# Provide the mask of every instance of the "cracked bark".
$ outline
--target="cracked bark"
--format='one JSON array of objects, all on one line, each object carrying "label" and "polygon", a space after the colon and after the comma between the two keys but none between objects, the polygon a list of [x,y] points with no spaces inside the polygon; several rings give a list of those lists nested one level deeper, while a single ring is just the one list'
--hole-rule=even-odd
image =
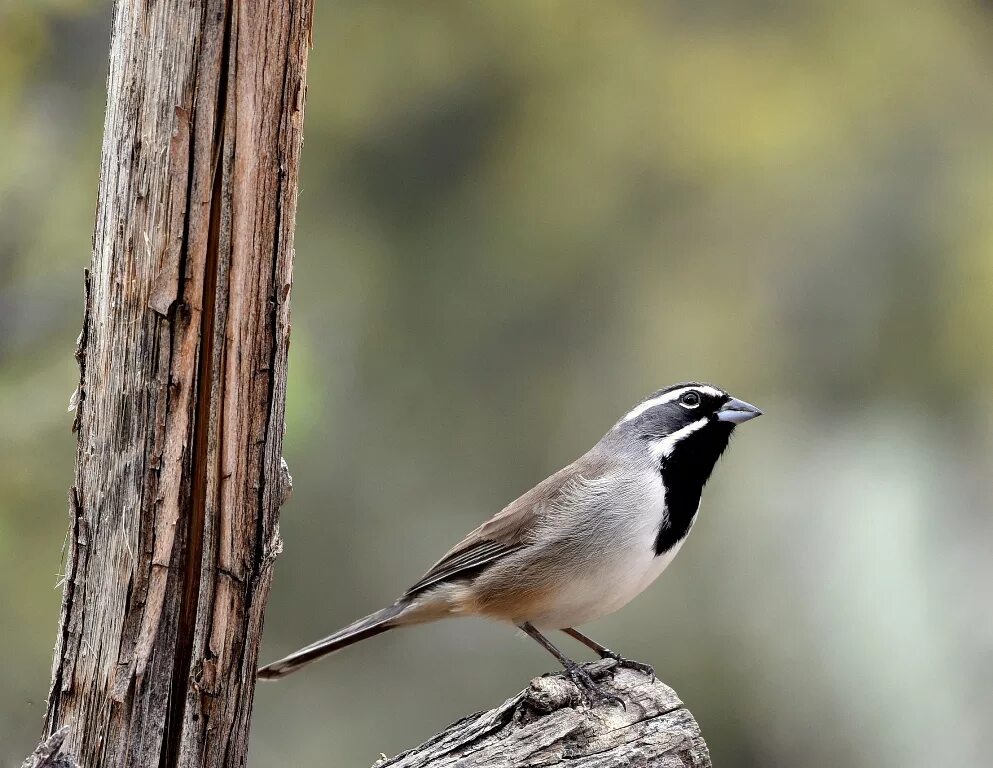
[{"label": "cracked bark", "polygon": [[378,761],[375,768],[507,768],[566,765],[576,768],[711,768],[710,756],[696,721],[671,688],[630,669],[616,669],[616,661],[604,660],[588,667],[593,672],[609,673],[599,682],[607,690],[623,698],[626,707],[609,706],[590,709],[582,703],[575,685],[560,675],[535,678],[527,689],[495,709],[465,717],[416,748],[395,757]]},{"label": "cracked bark", "polygon": [[268,4],[233,0],[118,0],[114,7],[105,127],[91,263],[86,273],[83,328],[76,346],[81,379],[72,400],[78,443],[63,600],[45,726],[47,737],[66,731],[60,752],[85,766],[244,766],[263,613],[279,543],[278,511],[289,490],[289,476],[281,459],[294,227],[312,0]]}]

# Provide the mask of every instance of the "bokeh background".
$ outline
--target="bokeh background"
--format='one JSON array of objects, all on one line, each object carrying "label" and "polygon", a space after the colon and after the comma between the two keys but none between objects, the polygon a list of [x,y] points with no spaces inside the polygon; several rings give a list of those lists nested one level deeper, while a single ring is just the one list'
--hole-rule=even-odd
[{"label": "bokeh background", "polygon": [[[286,453],[296,487],[281,524],[285,542],[267,615],[264,658],[273,658],[391,600],[463,532],[590,446],[633,402],[659,386],[690,377],[712,381],[765,408],[767,416],[743,428],[711,483],[692,539],[660,583],[626,609],[588,628],[600,641],[653,664],[696,713],[719,766],[987,766],[993,749],[993,461],[993,9],[977,2],[699,0],[609,3],[508,0],[422,3],[319,1],[314,34],[297,239]],[[16,766],[39,737],[60,597],[59,578],[74,450],[66,404],[77,379],[71,353],[81,317],[81,274],[88,261],[102,125],[110,7],[90,0],[0,1],[0,708],[0,764]],[[491,707],[555,664],[536,645],[503,627],[459,621],[384,635],[257,693],[251,764],[363,766],[416,743],[466,712]]]}]

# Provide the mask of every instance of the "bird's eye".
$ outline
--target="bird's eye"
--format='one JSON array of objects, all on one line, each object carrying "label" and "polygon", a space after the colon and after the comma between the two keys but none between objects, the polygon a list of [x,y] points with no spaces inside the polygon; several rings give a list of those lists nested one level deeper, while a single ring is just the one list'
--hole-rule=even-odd
[{"label": "bird's eye", "polygon": [[700,394],[696,391],[692,390],[685,393],[681,396],[679,401],[681,405],[687,408],[697,408],[700,404]]}]

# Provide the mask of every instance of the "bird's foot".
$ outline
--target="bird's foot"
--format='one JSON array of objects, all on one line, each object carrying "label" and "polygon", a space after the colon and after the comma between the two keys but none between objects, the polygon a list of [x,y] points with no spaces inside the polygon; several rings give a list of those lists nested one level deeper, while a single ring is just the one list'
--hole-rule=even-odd
[{"label": "bird's foot", "polygon": [[610,658],[617,662],[617,667],[622,667],[631,669],[639,672],[649,677],[653,683],[656,679],[656,673],[653,667],[646,663],[628,659],[608,649],[604,649],[600,656],[603,658]]},{"label": "bird's foot", "polygon": [[602,704],[617,704],[626,709],[625,703],[621,697],[604,691],[594,680],[587,670],[577,663],[573,663],[565,668],[565,676],[577,686],[582,694],[587,700],[591,707],[596,707]]}]

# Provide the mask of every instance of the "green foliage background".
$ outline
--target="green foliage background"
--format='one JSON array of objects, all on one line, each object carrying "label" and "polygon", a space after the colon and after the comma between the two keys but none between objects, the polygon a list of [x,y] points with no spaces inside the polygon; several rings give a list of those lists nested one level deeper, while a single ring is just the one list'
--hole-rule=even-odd
[{"label": "green foliage background", "polygon": [[[993,14],[983,4],[958,0],[591,2],[501,0],[419,3],[319,1],[311,64],[298,230],[286,454],[297,488],[282,518],[285,543],[267,616],[264,656],[271,659],[389,601],[467,529],[588,447],[631,403],[654,388],[685,378],[709,379],[762,406],[768,415],[742,430],[710,486],[693,538],[660,583],[625,610],[589,628],[602,642],[655,665],[695,712],[721,766],[983,766],[993,750],[993,614],[990,610],[993,468]],[[90,0],[0,1],[0,667],[0,763],[16,766],[39,736],[60,595],[58,582],[74,447],[67,413],[98,169],[110,7]],[[492,706],[553,665],[541,650],[504,628],[464,620],[381,636],[257,694],[251,755],[253,765],[365,765],[413,744],[467,712]]]}]

